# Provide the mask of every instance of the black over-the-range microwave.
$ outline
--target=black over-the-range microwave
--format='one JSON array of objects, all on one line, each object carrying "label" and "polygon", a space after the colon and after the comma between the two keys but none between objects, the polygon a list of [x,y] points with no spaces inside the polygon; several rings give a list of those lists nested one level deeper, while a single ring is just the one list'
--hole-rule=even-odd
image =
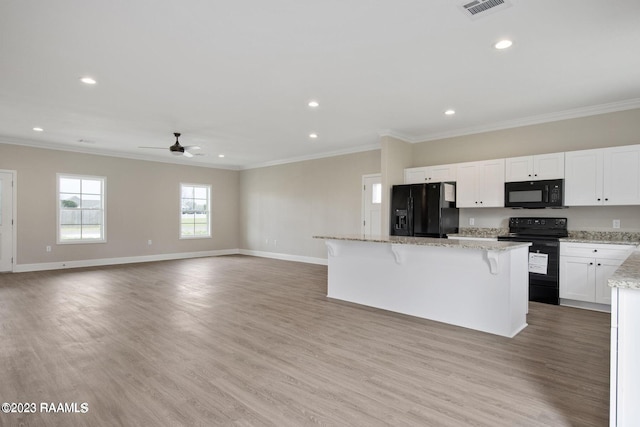
[{"label": "black over-the-range microwave", "polygon": [[564,206],[563,179],[557,179],[553,180],[528,181],[516,182],[509,182],[505,183],[505,207],[520,208],[560,208]]}]

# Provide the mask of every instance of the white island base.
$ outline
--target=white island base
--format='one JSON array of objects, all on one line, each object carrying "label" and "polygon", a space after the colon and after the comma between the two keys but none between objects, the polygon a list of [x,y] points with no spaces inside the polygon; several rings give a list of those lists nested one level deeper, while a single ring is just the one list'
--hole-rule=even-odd
[{"label": "white island base", "polygon": [[466,242],[438,239],[374,240],[332,239],[328,237],[317,237],[326,239],[328,250],[328,297],[464,327],[512,338],[527,326],[526,317],[528,310],[528,244],[516,244],[508,242]]}]

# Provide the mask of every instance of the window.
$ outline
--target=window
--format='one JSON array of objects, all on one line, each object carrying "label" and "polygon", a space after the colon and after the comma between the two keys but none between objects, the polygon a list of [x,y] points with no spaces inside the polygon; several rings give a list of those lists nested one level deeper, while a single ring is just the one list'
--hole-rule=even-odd
[{"label": "window", "polygon": [[79,243],[106,242],[105,223],[105,177],[99,177],[58,174],[58,243]]},{"label": "window", "polygon": [[206,185],[188,184],[181,184],[181,217],[180,238],[200,238],[211,237],[210,226],[210,186]]},{"label": "window", "polygon": [[372,194],[371,199],[372,204],[381,204],[382,198],[382,187],[381,183],[375,183],[371,186],[372,188]]}]

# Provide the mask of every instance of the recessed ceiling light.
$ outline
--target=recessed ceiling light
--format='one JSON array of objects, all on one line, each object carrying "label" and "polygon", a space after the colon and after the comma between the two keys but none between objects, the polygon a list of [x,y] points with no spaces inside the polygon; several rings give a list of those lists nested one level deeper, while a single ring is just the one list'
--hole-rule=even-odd
[{"label": "recessed ceiling light", "polygon": [[308,102],[308,106],[312,108],[315,108],[319,106],[319,102],[316,100],[311,100]]},{"label": "recessed ceiling light", "polygon": [[226,156],[223,154],[219,154],[218,156],[219,158],[223,158]]},{"label": "recessed ceiling light", "polygon": [[494,47],[499,50],[506,49],[512,46],[513,42],[510,40],[505,40],[502,40],[494,44]]},{"label": "recessed ceiling light", "polygon": [[44,130],[43,128],[39,127],[33,127],[33,131],[39,132],[43,132]]},{"label": "recessed ceiling light", "polygon": [[452,109],[449,109],[445,111],[444,114],[447,115],[452,116],[450,115],[455,115],[456,111]]},{"label": "recessed ceiling light", "polygon": [[84,83],[89,85],[93,85],[97,83],[96,80],[90,77],[83,77],[79,80]]},{"label": "recessed ceiling light", "polygon": [[310,133],[309,136],[309,138],[313,139],[317,139],[318,138],[318,134],[314,133]]}]

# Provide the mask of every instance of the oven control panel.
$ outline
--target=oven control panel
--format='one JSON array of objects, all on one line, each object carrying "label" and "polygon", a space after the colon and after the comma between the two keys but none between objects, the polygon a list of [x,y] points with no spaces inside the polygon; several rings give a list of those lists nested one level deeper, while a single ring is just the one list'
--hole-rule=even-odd
[{"label": "oven control panel", "polygon": [[551,218],[529,217],[513,217],[509,219],[509,233],[528,234],[553,235],[562,236],[566,236],[567,232],[567,218]]}]

